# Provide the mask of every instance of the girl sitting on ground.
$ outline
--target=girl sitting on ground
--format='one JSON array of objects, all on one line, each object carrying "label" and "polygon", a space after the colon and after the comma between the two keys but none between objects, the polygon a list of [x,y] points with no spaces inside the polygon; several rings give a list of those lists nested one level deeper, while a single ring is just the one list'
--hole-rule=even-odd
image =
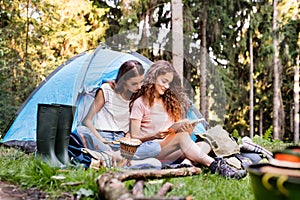
[{"label": "girl sitting on ground", "polygon": [[[191,139],[190,135],[195,127],[187,122],[176,132],[168,128],[174,123],[178,121],[182,118],[183,108],[181,101],[182,97],[176,95],[173,89],[181,85],[181,81],[173,66],[168,61],[161,60],[154,63],[146,73],[144,82],[140,90],[136,93],[134,95],[130,103],[130,108],[131,112],[130,117],[130,133],[131,137],[141,140],[144,143],[138,147],[137,151],[147,152],[151,150],[154,146],[158,146],[158,154],[154,157],[166,164],[171,164],[180,158],[184,157],[196,163],[201,164],[209,168],[212,173],[217,173],[222,176],[239,179],[246,176],[246,172],[243,170],[237,170],[227,165],[223,159],[215,159],[209,156]],[[150,145],[142,145],[145,143]],[[151,146],[152,148],[146,149]]]}]

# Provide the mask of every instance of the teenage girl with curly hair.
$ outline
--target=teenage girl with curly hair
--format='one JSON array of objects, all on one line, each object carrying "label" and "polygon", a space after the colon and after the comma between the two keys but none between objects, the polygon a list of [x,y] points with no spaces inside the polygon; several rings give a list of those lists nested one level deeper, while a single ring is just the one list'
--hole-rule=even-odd
[{"label": "teenage girl with curly hair", "polygon": [[[171,164],[180,158],[186,158],[197,164],[201,164],[211,169],[212,173],[216,172],[223,176],[234,178],[240,178],[245,176],[246,174],[244,170],[237,170],[227,165],[224,160],[220,159],[216,160],[208,155],[191,139],[190,135],[194,129],[193,125],[187,122],[176,132],[169,128],[173,123],[179,121],[184,115],[184,111],[183,107],[187,105],[188,101],[182,89],[181,81],[174,67],[167,61],[160,60],[152,65],[145,75],[144,83],[139,91],[133,95],[130,104],[130,131],[131,137],[143,141],[142,145],[138,147],[137,152],[149,153],[149,152],[155,144],[157,147],[157,154],[155,157],[165,164]],[[152,147],[150,149],[147,145]]]}]

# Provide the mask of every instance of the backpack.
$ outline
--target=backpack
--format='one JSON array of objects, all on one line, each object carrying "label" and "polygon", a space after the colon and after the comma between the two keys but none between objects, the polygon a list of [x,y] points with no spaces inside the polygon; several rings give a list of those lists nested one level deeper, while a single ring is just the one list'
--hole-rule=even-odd
[{"label": "backpack", "polygon": [[211,146],[212,150],[212,151],[216,157],[222,157],[227,163],[228,164],[238,169],[245,168],[251,164],[251,160],[245,157],[240,154],[240,148],[236,140],[225,130],[219,125],[216,126],[209,129],[204,133],[198,134],[199,139],[206,142]]},{"label": "backpack", "polygon": [[[86,147],[86,143],[88,142],[92,142],[91,136],[87,135],[85,135],[83,139],[76,133],[71,133],[70,136],[69,144],[68,149],[68,153],[71,160],[71,163],[75,165],[76,166],[82,166],[86,169],[88,168],[92,168],[97,170],[101,168],[102,167],[113,167],[113,163],[112,156],[108,154],[110,153],[104,152],[100,152],[92,150]],[[84,139],[84,142],[81,140]]]},{"label": "backpack", "polygon": [[72,164],[76,165],[74,166],[81,165],[86,169],[89,168],[89,167],[91,163],[91,159],[92,159],[90,155],[83,152],[81,148],[85,148],[81,139],[76,133],[71,133],[68,147],[68,153]]},{"label": "backpack", "polygon": [[224,157],[229,156],[240,153],[240,149],[238,143],[234,140],[236,139],[232,138],[230,134],[219,125],[216,126],[209,129],[204,133],[197,135],[205,141],[211,146],[214,153],[218,156]]}]

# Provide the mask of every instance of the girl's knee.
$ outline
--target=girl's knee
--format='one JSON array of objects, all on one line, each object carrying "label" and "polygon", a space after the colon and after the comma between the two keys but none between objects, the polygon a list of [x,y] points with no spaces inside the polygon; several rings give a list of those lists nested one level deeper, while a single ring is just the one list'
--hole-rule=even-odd
[{"label": "girl's knee", "polygon": [[176,137],[182,139],[188,139],[186,138],[191,139],[189,133],[187,132],[178,132],[177,134],[176,132]]}]

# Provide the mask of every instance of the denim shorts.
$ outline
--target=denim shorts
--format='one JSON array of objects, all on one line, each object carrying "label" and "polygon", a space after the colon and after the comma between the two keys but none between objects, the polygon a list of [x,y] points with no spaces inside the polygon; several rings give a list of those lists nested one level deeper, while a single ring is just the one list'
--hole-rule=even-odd
[{"label": "denim shorts", "polygon": [[[125,137],[125,133],[122,131],[105,131],[97,130],[100,135],[107,141],[119,141],[121,137],[122,138]],[[115,151],[121,150],[120,149],[120,144],[109,144],[110,147]]]},{"label": "denim shorts", "polygon": [[242,152],[241,155],[245,157],[250,159],[253,164],[255,164],[259,163],[260,160],[262,160],[262,158],[258,153],[246,152]]},{"label": "denim shorts", "polygon": [[[136,152],[133,158],[133,160],[140,160],[148,158],[154,158],[160,154],[161,150],[160,144],[158,142],[152,141],[148,141],[143,143],[138,147]],[[77,129],[77,132],[82,134],[87,135],[91,138],[92,138],[92,142],[90,142],[88,148],[94,150],[101,152],[102,151],[109,151],[109,147],[98,139],[87,127],[83,126],[79,126]],[[113,141],[118,140],[123,137],[124,137],[124,132],[120,131],[98,131],[98,132],[105,140],[109,141]],[[110,144],[109,146],[115,151],[121,150],[120,149],[120,145],[118,144]]]},{"label": "denim shorts", "polygon": [[149,158],[154,158],[159,155],[161,151],[161,147],[159,143],[155,141],[148,141],[144,142],[138,147],[136,152],[133,158],[133,160],[139,160]]},{"label": "denim shorts", "polygon": [[[93,140],[87,144],[89,149],[99,151],[99,152],[104,151],[109,151],[110,149],[107,144],[105,144],[98,139],[87,127],[83,126],[79,126],[78,128],[77,126],[77,132],[84,135],[86,138],[90,138]],[[123,137],[124,137],[124,132],[120,131],[115,132],[113,131],[98,131],[99,135],[103,137],[105,140],[109,141],[113,141],[118,140]],[[120,145],[118,144],[110,144],[109,146],[115,151],[119,150],[120,149]]]},{"label": "denim shorts", "polygon": [[90,130],[90,129],[84,126],[78,126],[77,129],[77,133],[81,135],[85,138],[86,142],[87,149],[88,148],[92,150],[100,152],[104,151],[108,151],[110,150],[109,146],[100,141]]}]

